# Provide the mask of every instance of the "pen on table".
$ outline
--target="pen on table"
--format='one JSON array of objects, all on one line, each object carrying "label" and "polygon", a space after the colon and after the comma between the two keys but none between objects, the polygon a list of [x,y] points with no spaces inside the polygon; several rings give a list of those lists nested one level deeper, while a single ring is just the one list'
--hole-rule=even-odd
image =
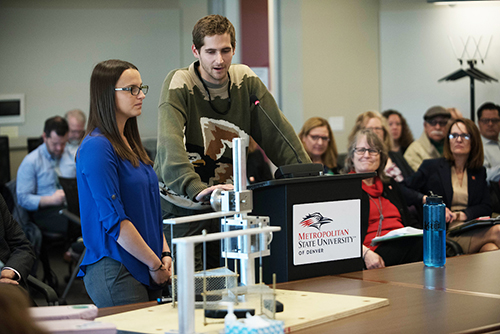
[{"label": "pen on table", "polygon": [[171,303],[172,302],[172,298],[170,297],[161,297],[157,298],[158,305],[159,304]]}]

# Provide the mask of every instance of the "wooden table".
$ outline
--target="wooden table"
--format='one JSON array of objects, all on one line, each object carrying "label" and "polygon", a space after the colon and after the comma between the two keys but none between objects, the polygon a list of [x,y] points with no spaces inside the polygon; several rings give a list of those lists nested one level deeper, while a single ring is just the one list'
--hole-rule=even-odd
[{"label": "wooden table", "polygon": [[[500,330],[500,251],[448,258],[446,267],[431,271],[424,267],[422,263],[417,263],[374,270],[350,273],[337,276],[328,276],[278,284],[278,288],[283,289],[373,297],[388,298],[391,305],[382,308],[299,331],[297,333],[455,333],[486,333]],[[107,315],[153,305],[154,302],[102,309],[99,310],[99,316]]]},{"label": "wooden table", "polygon": [[500,251],[495,251],[447,258],[445,267],[441,268],[430,268],[423,266],[422,262],[390,267],[379,270],[371,270],[342,274],[341,277],[359,279],[366,281],[419,288],[439,290],[479,296],[487,296],[493,298],[500,298]]}]

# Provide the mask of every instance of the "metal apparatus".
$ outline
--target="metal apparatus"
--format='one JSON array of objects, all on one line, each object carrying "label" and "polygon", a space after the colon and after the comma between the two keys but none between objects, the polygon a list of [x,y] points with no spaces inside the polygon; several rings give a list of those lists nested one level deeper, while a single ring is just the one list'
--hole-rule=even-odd
[{"label": "metal apparatus", "polygon": [[270,255],[269,245],[272,240],[272,233],[280,230],[282,228],[269,226],[269,217],[248,216],[248,213],[253,209],[252,192],[246,189],[246,149],[249,139],[233,138],[233,168],[234,190],[230,191],[213,191],[210,202],[214,210],[218,212],[165,220],[164,224],[174,225],[214,218],[221,218],[221,232],[173,239],[173,243],[176,247],[176,260],[183,264],[177,267],[177,280],[179,328],[179,333],[195,333],[193,318],[195,309],[195,303],[194,244],[217,240],[223,240],[221,252],[227,263],[227,259],[240,259],[240,280],[243,285],[250,286],[255,285],[255,258]]}]

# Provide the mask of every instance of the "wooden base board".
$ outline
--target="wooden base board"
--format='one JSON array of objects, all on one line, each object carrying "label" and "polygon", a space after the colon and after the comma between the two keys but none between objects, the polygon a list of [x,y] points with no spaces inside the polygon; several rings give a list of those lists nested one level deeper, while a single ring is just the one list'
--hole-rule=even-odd
[{"label": "wooden base board", "polygon": [[[285,332],[291,332],[361,313],[389,305],[389,299],[330,294],[283,290],[276,290],[276,299],[284,304],[284,312],[277,313],[276,319],[285,322]],[[178,308],[173,308],[171,304],[166,304],[99,318],[95,321],[108,322],[115,324],[119,330],[143,333],[161,333],[178,330]],[[195,312],[195,329],[197,333],[218,333],[224,328],[223,319],[207,319],[208,325],[203,326],[203,310],[198,308]],[[250,307],[255,308],[257,315],[260,310],[258,297],[254,300],[250,298],[247,302],[238,304],[237,308]]]}]

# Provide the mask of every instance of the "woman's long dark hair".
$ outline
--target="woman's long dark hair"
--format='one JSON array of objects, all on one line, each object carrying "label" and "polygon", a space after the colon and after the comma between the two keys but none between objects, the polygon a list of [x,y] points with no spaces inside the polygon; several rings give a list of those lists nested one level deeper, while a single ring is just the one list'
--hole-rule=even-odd
[{"label": "woman's long dark hair", "polygon": [[126,61],[112,59],[98,63],[92,72],[90,86],[90,109],[86,135],[90,134],[94,129],[99,128],[103,135],[110,141],[118,156],[122,159],[130,161],[134,167],[139,167],[139,160],[146,164],[153,165],[142,144],[139,133],[136,117],[132,117],[127,120],[124,129],[124,134],[132,150],[126,145],[121,136],[117,125],[116,116],[115,86],[124,71],[128,69],[133,69],[138,70],[136,66]]},{"label": "woman's long dark hair", "polygon": [[454,165],[455,159],[452,152],[451,153],[449,134],[450,136],[452,125],[459,123],[463,123],[467,131],[470,136],[470,151],[465,167],[473,169],[482,168],[484,161],[484,152],[481,138],[480,133],[477,127],[473,121],[463,118],[459,118],[461,119],[456,119],[450,122],[447,127],[443,151],[443,156]]},{"label": "woman's long dark hair", "polygon": [[411,130],[408,125],[406,120],[401,113],[395,110],[390,109],[385,111],[382,114],[384,118],[388,120],[390,116],[394,114],[398,116],[400,120],[402,128],[401,131],[401,135],[398,141],[397,141],[400,146],[405,150],[414,140]]}]

